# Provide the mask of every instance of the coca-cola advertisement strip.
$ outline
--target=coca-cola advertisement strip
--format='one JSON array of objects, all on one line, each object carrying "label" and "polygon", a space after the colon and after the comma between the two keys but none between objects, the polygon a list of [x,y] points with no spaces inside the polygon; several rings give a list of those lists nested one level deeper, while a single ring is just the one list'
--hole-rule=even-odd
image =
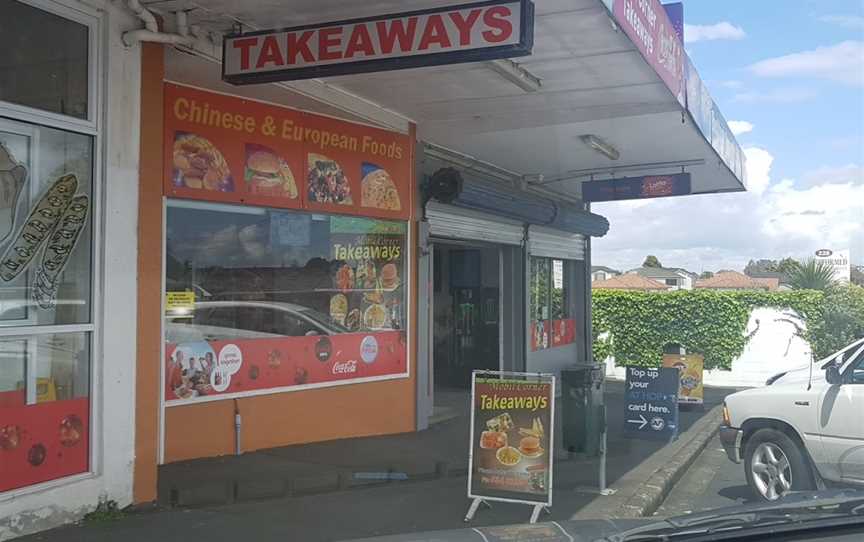
[{"label": "coca-cola advertisement strip", "polygon": [[168,404],[174,404],[231,397],[248,392],[273,391],[286,391],[405,376],[408,372],[404,331],[381,331],[373,333],[352,333],[327,336],[315,336],[206,341],[172,344],[167,344],[165,353],[166,365],[165,399]]},{"label": "coca-cola advertisement strip", "polygon": [[476,371],[472,380],[472,397],[471,454],[468,496],[474,498],[551,505],[554,392],[554,376],[533,374]]}]

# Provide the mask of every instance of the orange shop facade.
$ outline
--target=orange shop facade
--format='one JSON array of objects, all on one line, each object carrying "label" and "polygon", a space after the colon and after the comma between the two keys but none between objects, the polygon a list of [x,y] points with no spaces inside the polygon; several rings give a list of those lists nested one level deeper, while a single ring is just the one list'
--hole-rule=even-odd
[{"label": "orange shop facade", "polygon": [[[312,113],[160,80],[142,86],[142,118],[161,121],[143,124],[140,244],[159,243],[164,259],[158,267],[142,250],[139,299],[154,299],[154,289],[162,303],[139,307],[139,392],[138,411],[139,451],[148,446],[147,426],[155,429],[156,457],[136,457],[136,500],[150,500],[156,483],[145,475],[151,465],[321,440],[414,430],[414,338],[411,333],[417,287],[412,262],[414,228],[414,142],[411,134],[403,134]],[[153,46],[153,64],[164,61],[160,47]],[[152,373],[143,378],[141,363]]]}]

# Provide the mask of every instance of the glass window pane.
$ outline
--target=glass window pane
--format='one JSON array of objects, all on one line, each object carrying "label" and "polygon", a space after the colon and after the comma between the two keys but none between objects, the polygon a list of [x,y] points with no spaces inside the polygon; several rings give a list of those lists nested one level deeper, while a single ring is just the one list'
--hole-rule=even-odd
[{"label": "glass window pane", "polygon": [[570,313],[567,295],[567,281],[565,275],[565,261],[556,259],[551,261],[552,265],[551,298],[551,319],[561,319],[568,318]]},{"label": "glass window pane", "polygon": [[91,247],[93,142],[90,136],[0,118],[0,326],[79,324],[90,322],[91,271]]},{"label": "glass window pane", "polygon": [[25,405],[26,400],[25,382],[27,359],[27,342],[22,339],[0,341],[0,408]]},{"label": "glass window pane", "polygon": [[0,65],[0,100],[84,119],[88,117],[88,27],[84,25],[14,0],[0,0]]},{"label": "glass window pane", "polygon": [[406,227],[405,223],[238,206],[171,202],[167,219],[167,292],[189,291],[194,295],[194,309],[177,311],[169,307],[166,326],[166,340],[171,343],[204,340],[331,335],[360,331],[400,330],[405,328],[405,290],[403,286]]},{"label": "glass window pane", "polygon": [[[5,389],[11,379],[21,378],[16,384],[17,401],[7,401],[13,392],[0,390],[0,492],[85,472],[89,469],[90,371],[89,333],[65,333],[0,339],[0,367],[16,367],[15,374],[4,373],[0,368],[0,385]],[[26,367],[33,368],[33,374],[27,374]],[[29,395],[30,401],[21,400]]]}]

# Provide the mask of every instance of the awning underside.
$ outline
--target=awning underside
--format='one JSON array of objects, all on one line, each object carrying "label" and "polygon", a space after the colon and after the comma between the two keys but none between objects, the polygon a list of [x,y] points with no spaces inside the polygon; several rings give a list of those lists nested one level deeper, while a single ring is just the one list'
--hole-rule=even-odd
[{"label": "awning underside", "polygon": [[[485,62],[327,78],[326,83],[389,109],[388,116],[377,117],[316,104],[313,97],[298,98],[300,107],[346,117],[387,124],[390,119],[400,116],[417,122],[419,138],[460,152],[527,176],[537,183],[542,174],[546,188],[570,197],[579,197],[581,181],[603,178],[681,172],[683,162],[692,174],[693,193],[744,190],[743,184],[724,164],[658,76],[624,33],[616,28],[601,0],[536,0],[534,54],[513,60],[541,80],[541,89],[527,92],[494,70]],[[161,11],[194,8],[189,15],[190,22],[218,35],[228,32],[236,20],[251,28],[270,28],[435,7],[459,2],[434,0],[376,0],[348,2],[341,0],[294,0],[288,3],[259,0],[208,0],[205,10],[186,0],[143,2]],[[219,82],[219,67],[173,51],[169,57],[168,74],[170,79],[211,88],[218,86],[245,95],[282,103],[295,103],[289,90],[268,85],[234,88]],[[585,145],[579,137],[591,133],[612,145],[621,155],[614,161]],[[668,164],[664,167],[638,167],[658,163]]]}]

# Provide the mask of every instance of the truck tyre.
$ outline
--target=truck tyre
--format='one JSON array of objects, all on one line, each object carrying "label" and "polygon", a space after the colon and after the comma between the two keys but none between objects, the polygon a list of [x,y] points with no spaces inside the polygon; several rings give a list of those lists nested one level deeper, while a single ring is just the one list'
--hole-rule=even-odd
[{"label": "truck tyre", "polygon": [[812,472],[803,451],[799,445],[784,432],[769,427],[758,430],[748,438],[744,452],[746,480],[749,486],[761,501],[776,501],[790,492],[811,490],[815,489]]}]

